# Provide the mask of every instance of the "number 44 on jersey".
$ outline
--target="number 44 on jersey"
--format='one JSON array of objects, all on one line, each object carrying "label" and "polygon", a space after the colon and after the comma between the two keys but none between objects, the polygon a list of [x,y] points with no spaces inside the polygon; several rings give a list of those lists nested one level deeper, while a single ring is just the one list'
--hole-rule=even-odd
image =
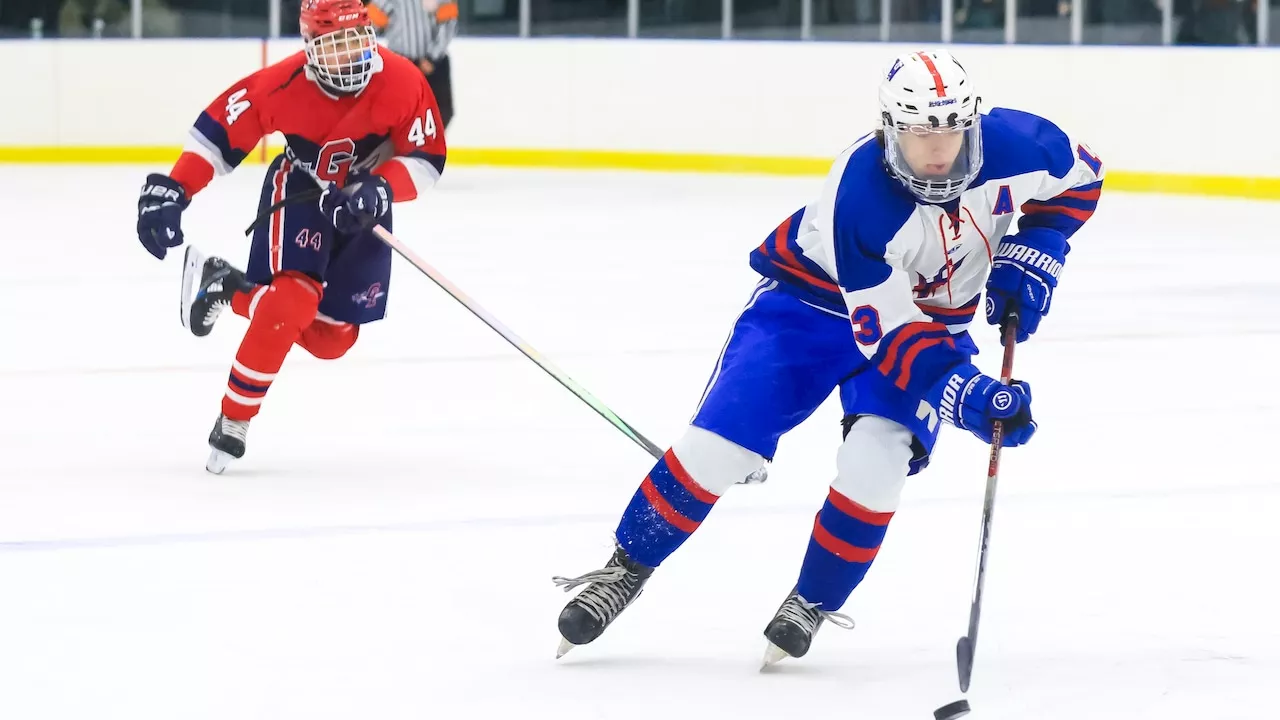
[{"label": "number 44 on jersey", "polygon": [[411,126],[408,136],[409,141],[420,147],[424,145],[429,137],[433,139],[437,136],[437,128],[433,112],[428,110],[424,118],[422,117],[415,118]]}]

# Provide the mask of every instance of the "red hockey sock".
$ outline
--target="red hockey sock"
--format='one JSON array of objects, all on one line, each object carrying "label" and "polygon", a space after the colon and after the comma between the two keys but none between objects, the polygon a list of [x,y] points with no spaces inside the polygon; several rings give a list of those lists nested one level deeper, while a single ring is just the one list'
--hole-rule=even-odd
[{"label": "red hockey sock", "polygon": [[[256,415],[263,400],[291,347],[315,318],[322,291],[320,284],[303,275],[286,272],[276,276],[270,286],[258,290],[256,298],[248,293],[238,293],[233,299],[233,307],[239,303],[252,318],[234,361],[222,405],[223,415],[235,420],[248,420]],[[250,313],[249,304],[255,305]]]},{"label": "red hockey sock", "polygon": [[318,315],[308,327],[303,330],[298,340],[298,344],[318,359],[336,359],[344,355],[355,343],[359,334],[359,326],[333,320],[323,315]]},{"label": "red hockey sock", "polygon": [[[301,331],[297,343],[311,354],[320,359],[336,359],[343,356],[354,344],[359,334],[359,326],[337,321],[317,313],[315,320]],[[258,304],[270,286],[260,286],[250,291],[239,291],[233,295],[231,306],[234,313],[252,320]]]}]

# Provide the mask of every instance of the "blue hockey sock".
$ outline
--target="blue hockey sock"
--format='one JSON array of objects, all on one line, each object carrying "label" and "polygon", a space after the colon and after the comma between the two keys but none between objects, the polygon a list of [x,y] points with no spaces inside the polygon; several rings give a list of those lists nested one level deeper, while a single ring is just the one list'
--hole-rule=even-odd
[{"label": "blue hockey sock", "polygon": [[643,481],[624,512],[616,532],[617,541],[633,560],[649,567],[656,567],[680,546],[704,520],[719,497],[699,486],[681,464],[672,451],[668,450]]},{"label": "blue hockey sock", "polygon": [[806,600],[817,604],[825,611],[836,611],[843,605],[852,591],[864,578],[882,543],[893,513],[874,512],[848,499],[833,488],[816,518],[810,542],[802,566],[796,592]]}]

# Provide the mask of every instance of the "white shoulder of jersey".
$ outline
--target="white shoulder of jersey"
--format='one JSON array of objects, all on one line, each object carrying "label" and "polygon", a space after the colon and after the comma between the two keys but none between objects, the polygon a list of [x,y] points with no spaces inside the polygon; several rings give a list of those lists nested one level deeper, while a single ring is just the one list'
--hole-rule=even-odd
[{"label": "white shoulder of jersey", "polygon": [[849,163],[853,156],[868,143],[874,143],[876,135],[873,131],[861,137],[836,157],[825,179],[817,200],[808,207],[805,214],[806,228],[812,230],[808,238],[801,242],[807,256],[825,270],[829,276],[839,284],[834,243],[836,201],[845,178]]}]

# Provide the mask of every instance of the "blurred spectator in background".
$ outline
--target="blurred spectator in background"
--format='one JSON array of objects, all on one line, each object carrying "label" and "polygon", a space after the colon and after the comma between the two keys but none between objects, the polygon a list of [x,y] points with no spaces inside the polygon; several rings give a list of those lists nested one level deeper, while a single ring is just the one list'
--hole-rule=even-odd
[{"label": "blurred spectator in background", "polygon": [[853,23],[857,24],[879,22],[880,18],[880,0],[819,0],[815,4],[815,17],[821,18],[821,22],[832,23]]},{"label": "blurred spectator in background", "polygon": [[1005,0],[959,0],[956,10],[955,19],[956,25],[967,28],[994,28],[1003,27],[1005,23]]},{"label": "blurred spectator in background", "polygon": [[58,32],[58,3],[43,2],[43,0],[0,0],[0,36],[19,37],[31,36],[38,31],[48,36],[56,36]]},{"label": "blurred spectator in background", "polygon": [[1182,20],[1175,40],[1176,44],[1199,45],[1236,45],[1251,42],[1252,33],[1245,27],[1245,3],[1241,0],[1175,0],[1174,11]]},{"label": "blurred spectator in background", "polygon": [[1117,24],[1160,24],[1162,17],[1161,0],[1106,0],[1102,2],[1093,2],[1088,5],[1089,9],[1086,13],[1086,21],[1092,23]]},{"label": "blurred spectator in background", "polygon": [[371,18],[391,50],[416,62],[426,76],[435,96],[441,114],[440,123],[447,128],[454,114],[448,46],[457,32],[458,6],[454,0],[370,0],[368,4]]},{"label": "blurred spectator in background", "polygon": [[[101,37],[105,35],[118,36],[127,36],[129,32],[130,10],[119,0],[63,0],[58,17],[58,32],[60,37]],[[107,26],[111,26],[113,31],[107,32]]]}]

